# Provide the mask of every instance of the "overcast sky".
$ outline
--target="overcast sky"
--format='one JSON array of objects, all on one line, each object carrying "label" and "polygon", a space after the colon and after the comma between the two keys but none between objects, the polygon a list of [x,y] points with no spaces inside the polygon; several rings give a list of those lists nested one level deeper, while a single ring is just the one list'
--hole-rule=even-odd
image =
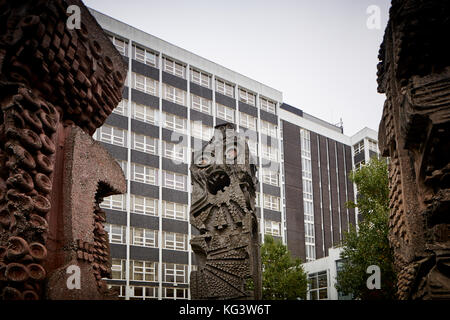
[{"label": "overcast sky", "polygon": [[[118,1],[114,0],[83,0],[86,5],[119,20],[228,68],[281,91],[285,102],[331,123],[338,123],[342,117],[345,134],[352,135],[364,127],[378,130],[385,96],[377,93],[376,73],[377,57],[387,21],[390,0],[248,0],[173,0],[169,1],[135,0]],[[375,4],[380,10],[380,29],[368,29],[367,22],[373,15],[366,8]]]}]

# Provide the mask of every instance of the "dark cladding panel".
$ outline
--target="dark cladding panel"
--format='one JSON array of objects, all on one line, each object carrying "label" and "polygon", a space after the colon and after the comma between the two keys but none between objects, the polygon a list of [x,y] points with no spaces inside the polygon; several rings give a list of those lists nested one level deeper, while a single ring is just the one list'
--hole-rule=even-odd
[{"label": "dark cladding panel", "polygon": [[324,257],[323,246],[322,223],[322,215],[320,205],[321,201],[320,192],[320,183],[319,185],[320,178],[318,162],[318,136],[315,132],[310,132],[311,150],[312,175],[313,189],[313,199],[314,221],[315,241],[316,255],[316,259]]},{"label": "dark cladding panel", "polygon": [[241,101],[240,100],[238,104],[239,106],[239,111],[250,115],[257,118],[258,114],[257,108],[251,105],[245,103]]},{"label": "dark cladding panel", "polygon": [[236,101],[235,99],[219,93],[215,91],[215,96],[217,104],[218,103],[234,109],[236,109]]},{"label": "dark cladding panel", "polygon": [[158,69],[133,59],[132,62],[132,71],[153,79],[159,81],[159,71]]},{"label": "dark cladding panel", "polygon": [[[351,146],[346,146],[344,147],[345,153],[346,168],[347,176],[347,195],[348,201],[355,201],[355,197],[353,185],[352,181],[349,178],[349,173],[353,170],[352,163]],[[354,208],[350,208],[348,209],[349,215],[349,223],[353,225],[354,227],[356,224],[356,213]]]},{"label": "dark cladding panel", "polygon": [[332,247],[331,230],[330,206],[329,187],[328,178],[329,180],[328,169],[327,170],[328,161],[327,154],[326,137],[322,136],[319,136],[320,165],[321,176],[322,194],[322,202],[323,218],[324,234],[325,252],[325,256],[329,255],[328,254],[328,248]]},{"label": "dark cladding panel", "polygon": [[283,144],[284,150],[285,187],[286,208],[287,244],[293,256],[301,258],[304,262],[306,260],[304,220],[303,197],[301,169],[301,153],[300,128],[287,122],[282,121],[284,137]]},{"label": "dark cladding panel", "polygon": [[213,99],[213,92],[211,89],[204,87],[192,82],[190,82],[190,91],[191,93],[204,98],[211,100]]},{"label": "dark cladding panel", "polygon": [[128,129],[128,121],[127,117],[114,113],[113,113],[109,115],[105,122],[105,124],[112,126],[117,127],[124,129]]},{"label": "dark cladding panel", "polygon": [[343,236],[345,231],[348,231],[348,217],[346,203],[347,202],[346,195],[346,185],[345,174],[344,153],[343,144],[337,142],[337,152],[338,172],[338,176],[339,184],[338,182],[339,192],[340,207],[341,223],[341,233],[342,231],[341,239]]},{"label": "dark cladding panel", "polygon": [[187,91],[187,80],[183,79],[179,77],[163,71],[162,74],[162,81],[167,84],[174,87],[178,88],[182,90]]},{"label": "dark cladding panel", "polygon": [[339,213],[338,196],[338,192],[336,168],[336,160],[335,141],[331,139],[328,139],[329,165],[330,182],[331,198],[332,215],[333,237],[333,246],[338,245],[340,240],[339,225]]}]

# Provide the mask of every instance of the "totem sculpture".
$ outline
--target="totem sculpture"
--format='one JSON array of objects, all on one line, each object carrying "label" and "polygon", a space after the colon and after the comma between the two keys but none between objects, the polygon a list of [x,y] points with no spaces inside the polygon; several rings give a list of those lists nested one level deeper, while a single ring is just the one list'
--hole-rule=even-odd
[{"label": "totem sculpture", "polygon": [[403,299],[450,299],[450,85],[450,52],[443,36],[450,31],[450,5],[449,1],[431,0],[393,0],[389,20],[379,55],[380,62],[378,66],[378,91],[387,97],[379,130],[379,142],[382,155],[390,157],[389,170],[390,192],[390,243],[394,250],[395,263],[398,273],[398,298]]},{"label": "totem sculpture", "polygon": [[233,124],[228,123],[216,126],[213,138],[201,150],[193,153],[193,162],[190,166],[192,186],[192,197],[190,213],[190,222],[200,233],[191,240],[191,246],[195,254],[198,270],[191,272],[190,278],[191,292],[192,299],[261,299],[261,265],[259,247],[259,237],[258,220],[255,214],[255,188],[257,184],[256,167],[250,160],[250,152],[245,139],[238,135]]},{"label": "totem sculpture", "polygon": [[[107,235],[103,228],[106,213],[98,207],[104,196],[126,192],[125,179],[119,165],[113,159],[91,136],[104,121],[121,99],[126,67],[120,55],[81,1],[46,0],[0,1],[0,299],[93,299],[114,298],[114,292],[110,292],[102,278],[110,276],[111,268]],[[80,28],[70,29],[67,23],[69,5],[76,5],[80,12]],[[72,274],[73,282],[69,281]]]}]

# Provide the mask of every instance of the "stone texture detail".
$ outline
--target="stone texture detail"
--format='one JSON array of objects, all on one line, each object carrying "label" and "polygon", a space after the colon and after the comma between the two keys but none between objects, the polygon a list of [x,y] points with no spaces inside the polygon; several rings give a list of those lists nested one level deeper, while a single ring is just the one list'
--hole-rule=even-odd
[{"label": "stone texture detail", "polygon": [[394,250],[395,263],[398,273],[398,298],[403,299],[450,299],[450,147],[450,52],[442,36],[450,27],[450,2],[433,0],[393,0],[388,24],[379,54],[378,77],[378,91],[387,97],[379,130],[379,142],[382,155],[390,157],[389,170],[390,198],[390,243]]},{"label": "stone texture detail", "polygon": [[[81,1],[39,0],[35,1],[0,1],[0,146],[0,299],[42,299],[100,298],[109,297],[100,278],[108,275],[109,253],[105,236],[101,226],[104,216],[98,206],[104,196],[125,192],[125,181],[120,166],[90,137],[105,120],[120,100],[126,68],[120,55]],[[82,283],[86,286],[76,294],[65,292],[67,274],[60,268],[70,263],[79,265],[82,270]],[[76,4],[81,10],[81,29],[67,29],[67,6]],[[76,152],[81,146],[86,152],[77,158]],[[71,193],[80,184],[84,185],[75,194]],[[67,196],[73,195],[70,204]]]},{"label": "stone texture detail", "polygon": [[214,136],[210,141],[201,151],[193,153],[193,161],[190,168],[192,185],[192,197],[190,213],[190,223],[200,231],[200,235],[194,237],[191,241],[191,245],[196,257],[199,270],[191,272],[190,280],[191,286],[191,298],[196,299],[261,299],[261,268],[258,220],[255,214],[255,206],[256,166],[250,163],[250,153],[245,139],[239,136],[235,130],[234,125],[228,123],[216,126]]}]

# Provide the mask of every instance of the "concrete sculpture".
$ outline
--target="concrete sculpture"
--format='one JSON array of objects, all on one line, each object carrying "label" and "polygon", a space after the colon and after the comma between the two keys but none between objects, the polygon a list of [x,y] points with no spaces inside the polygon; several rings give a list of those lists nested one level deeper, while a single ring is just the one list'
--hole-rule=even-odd
[{"label": "concrete sculpture", "polygon": [[[99,299],[115,297],[102,279],[110,274],[109,241],[102,224],[105,220],[105,213],[98,207],[104,196],[126,192],[125,178],[119,166],[91,136],[102,124],[120,100],[127,68],[122,58],[96,21],[80,1],[39,0],[35,1],[0,1],[0,295],[2,299]],[[70,14],[67,9],[71,4],[80,10],[80,28],[69,28],[67,22]],[[71,269],[74,273],[74,287],[70,283]]]},{"label": "concrete sculpture", "polygon": [[382,155],[390,157],[389,169],[390,191],[390,243],[394,250],[396,267],[398,272],[398,298],[403,299],[450,299],[450,98],[450,52],[443,36],[450,30],[450,5],[449,1],[429,0],[393,0],[389,20],[379,54],[378,78],[379,92],[387,95],[379,130],[379,142]]},{"label": "concrete sculpture", "polygon": [[190,168],[192,185],[192,197],[190,213],[190,222],[200,233],[191,240],[191,245],[195,255],[199,270],[191,272],[190,280],[191,288],[191,295],[193,299],[261,299],[261,265],[259,249],[259,236],[258,221],[255,211],[256,166],[250,163],[250,154],[246,140],[238,135],[233,124],[226,124],[216,126],[213,138],[199,151],[193,153],[193,161]]}]

